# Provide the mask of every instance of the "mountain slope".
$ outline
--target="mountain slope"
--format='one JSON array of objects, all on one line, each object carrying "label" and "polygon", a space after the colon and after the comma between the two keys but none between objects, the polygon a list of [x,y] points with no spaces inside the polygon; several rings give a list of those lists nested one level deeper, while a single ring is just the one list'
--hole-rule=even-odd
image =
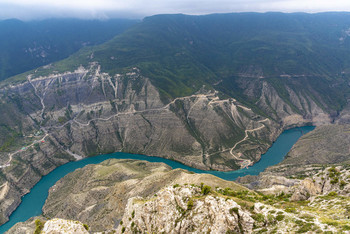
[{"label": "mountain slope", "polygon": [[[251,13],[231,14],[200,16],[172,15],[161,15],[149,17],[126,33],[100,46],[84,50],[58,65],[54,70],[63,71],[74,69],[81,64],[87,66],[89,62],[96,61],[100,62],[102,70],[112,75],[119,73],[125,68],[137,66],[145,76],[150,78],[155,85],[172,97],[188,95],[199,89],[203,84],[216,88],[231,96],[237,96],[244,91],[240,85],[242,78],[264,78],[270,83],[283,88],[289,77],[301,87],[309,88],[305,84],[311,86],[320,93],[335,80],[342,82],[341,78],[348,75],[349,61],[349,41],[347,31],[350,27],[350,17],[349,13],[293,14],[270,13],[264,14]],[[339,95],[331,93],[327,95],[323,93],[328,105],[334,100],[345,104]],[[339,109],[341,105],[334,106]],[[315,86],[316,81],[319,87]]]}]

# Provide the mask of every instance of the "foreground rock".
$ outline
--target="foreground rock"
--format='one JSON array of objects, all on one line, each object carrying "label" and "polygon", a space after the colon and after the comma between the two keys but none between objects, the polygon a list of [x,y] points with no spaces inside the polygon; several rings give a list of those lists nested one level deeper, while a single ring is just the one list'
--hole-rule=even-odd
[{"label": "foreground rock", "polygon": [[129,233],[137,232],[160,233],[216,233],[239,232],[248,233],[252,232],[254,220],[250,216],[250,214],[242,210],[240,206],[232,200],[210,195],[204,197],[200,188],[188,185],[181,187],[168,187],[156,194],[155,197],[148,200],[138,197],[129,199],[121,224],[116,231],[119,233],[123,230]]},{"label": "foreground rock", "polygon": [[[231,182],[225,181],[211,175],[190,173],[184,170],[172,170],[164,164],[130,160],[108,160],[98,165],[90,165],[71,173],[62,179],[52,188],[44,209],[44,217],[35,218],[43,223],[48,219],[60,218],[67,220],[76,220],[89,226],[89,232],[123,233],[148,232],[162,233],[201,233],[206,232],[213,233],[249,233],[274,232],[287,233],[346,232],[350,230],[349,208],[350,200],[347,185],[328,182],[336,177],[341,181],[349,182],[349,168],[341,167],[331,167],[320,170],[309,170],[310,177],[303,180],[287,178],[281,176],[271,177],[273,182],[268,185],[274,187],[277,182],[283,182],[286,189],[295,188],[288,193],[275,190],[276,194],[269,191],[263,195]],[[26,222],[15,225],[8,233],[15,233],[19,230],[33,230],[34,222],[32,218]],[[297,201],[294,197],[301,196],[309,193],[308,201]],[[317,182],[323,178],[325,190],[319,192]],[[288,187],[286,182],[295,184]]]},{"label": "foreground rock", "polygon": [[117,234],[124,231],[127,233],[141,232],[156,233],[225,233],[229,232],[244,233],[251,233],[253,228],[254,219],[250,218],[250,213],[243,211],[239,205],[233,200],[211,195],[204,196],[200,188],[195,186],[188,185],[181,187],[174,186],[166,188],[154,195],[156,196],[149,199],[138,197],[129,199],[121,224],[117,230]]},{"label": "foreground rock", "polygon": [[58,218],[54,219],[53,219],[46,222],[45,223],[41,233],[44,234],[64,234],[68,233],[75,234],[87,234],[89,233],[86,229],[81,222],[69,220],[57,219]]},{"label": "foreground rock", "polygon": [[71,219],[77,219],[89,225],[92,231],[103,231],[117,227],[122,218],[129,198],[140,196],[145,197],[152,196],[164,187],[176,184],[197,184],[204,183],[211,186],[229,187],[234,190],[247,190],[247,189],[233,182],[223,180],[217,177],[206,174],[194,174],[184,170],[179,169],[173,170],[165,164],[161,163],[152,163],[144,161],[111,159],[97,165],[89,165],[85,167],[67,175],[59,181],[50,189],[48,198],[43,208],[43,213],[45,217]]}]

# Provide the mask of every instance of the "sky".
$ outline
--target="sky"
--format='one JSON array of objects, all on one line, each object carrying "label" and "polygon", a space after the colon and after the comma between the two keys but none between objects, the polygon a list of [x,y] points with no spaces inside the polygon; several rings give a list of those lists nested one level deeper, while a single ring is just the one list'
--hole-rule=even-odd
[{"label": "sky", "polygon": [[110,18],[141,18],[152,15],[157,14],[179,13],[200,15],[199,14],[221,13],[236,12],[265,12],[269,11],[292,12],[307,12],[311,13],[329,11],[350,11],[350,0],[253,0],[0,0],[0,19],[17,18],[23,20],[64,17],[85,18],[97,18],[101,19]]}]

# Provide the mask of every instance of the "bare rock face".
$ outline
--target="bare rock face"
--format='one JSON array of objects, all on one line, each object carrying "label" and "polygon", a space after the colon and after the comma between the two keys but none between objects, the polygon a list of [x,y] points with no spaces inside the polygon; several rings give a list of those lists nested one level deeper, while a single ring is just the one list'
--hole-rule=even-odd
[{"label": "bare rock face", "polygon": [[315,196],[321,193],[322,188],[318,185],[313,182],[312,179],[308,178],[307,178],[302,181],[301,181],[300,185],[296,188],[291,198],[292,201],[298,201],[307,200],[309,197],[314,196]]},{"label": "bare rock face", "polygon": [[168,166],[162,163],[152,163],[144,161],[132,160],[126,160],[109,159],[97,165],[89,165],[65,176],[50,189],[48,198],[43,208],[43,212],[44,216],[50,218],[77,219],[91,227],[91,231],[100,231],[111,230],[117,227],[123,216],[129,198],[142,196],[147,197],[152,196],[164,187],[171,186],[175,184],[199,184],[203,182],[212,187],[219,186],[224,188],[228,187],[237,190],[247,190],[246,188],[230,181],[226,181],[211,175],[205,174],[194,174],[184,170],[179,169],[173,170]]},{"label": "bare rock face", "polygon": [[148,199],[137,197],[129,199],[121,224],[116,231],[120,234],[124,229],[125,233],[131,233],[139,231],[153,233],[221,233],[234,232],[251,233],[253,228],[254,221],[247,212],[243,211],[237,203],[230,199],[226,199],[223,197],[216,197],[212,195],[203,196],[200,188],[192,186],[183,186],[181,187],[168,187],[157,193],[154,198]]},{"label": "bare rock face", "polygon": [[77,221],[60,219],[55,218],[45,222],[44,227],[41,233],[44,234],[64,234],[68,233],[75,234],[87,234],[89,233],[86,229],[81,222]]},{"label": "bare rock face", "polygon": [[[258,176],[253,178],[248,177],[239,179],[238,182],[244,184],[251,189],[255,189],[262,193],[271,195],[288,194],[291,196],[290,201],[300,201],[307,200],[313,197],[321,195],[327,195],[332,192],[344,196],[350,196],[350,169],[349,165],[343,165],[330,167],[326,167],[322,165],[304,166],[300,166],[298,173],[294,178],[286,178],[286,176],[291,177],[290,173],[285,170],[290,166],[281,164],[282,165],[271,168],[262,173]],[[303,177],[304,179],[298,179],[298,177]]]}]

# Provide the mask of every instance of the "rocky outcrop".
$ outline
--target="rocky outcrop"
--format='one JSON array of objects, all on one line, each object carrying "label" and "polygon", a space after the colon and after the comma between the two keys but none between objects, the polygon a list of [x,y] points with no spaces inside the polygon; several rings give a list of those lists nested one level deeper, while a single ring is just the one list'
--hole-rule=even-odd
[{"label": "rocky outcrop", "polygon": [[84,227],[82,223],[78,221],[68,220],[59,219],[55,218],[45,222],[44,226],[41,232],[43,234],[63,234],[67,233],[76,234],[88,234],[87,227]]},{"label": "rocky outcrop", "polygon": [[317,196],[315,195],[321,194],[321,187],[317,186],[310,178],[305,178],[307,179],[302,180],[299,185],[295,188],[295,190],[292,195],[291,198],[292,201],[301,201],[306,200],[312,196]]},{"label": "rocky outcrop", "polygon": [[[316,196],[322,195],[326,195],[332,192],[344,196],[350,196],[350,167],[345,165],[329,167],[313,165],[315,166],[301,166],[299,174],[295,174],[294,178],[283,176],[285,166],[275,166],[272,170],[271,168],[261,174],[257,177],[251,178],[241,178],[237,181],[252,189],[256,189],[260,192],[267,194],[278,195],[282,193],[285,194],[289,194],[292,201],[301,201],[311,199]],[[276,175],[278,173],[281,175]]]},{"label": "rocky outcrop", "polygon": [[185,186],[173,187],[168,187],[155,194],[153,198],[147,199],[136,197],[129,199],[123,218],[117,230],[117,234],[122,232],[129,233],[141,232],[156,233],[225,233],[229,232],[242,233],[251,233],[253,228],[254,220],[250,217],[250,213],[245,211],[233,200],[211,195],[203,196],[199,187],[189,185]]},{"label": "rocky outcrop", "polygon": [[123,216],[129,198],[142,196],[143,197],[151,197],[164,187],[179,184],[197,184],[204,183],[213,187],[219,186],[232,188],[234,190],[245,190],[247,189],[233,182],[225,181],[214,176],[206,174],[194,174],[187,171],[178,169],[173,170],[168,166],[162,163],[152,163],[144,161],[130,160],[120,160],[112,159],[97,165],[89,165],[65,176],[50,189],[48,198],[43,208],[43,215],[50,218],[77,219],[89,225],[92,231],[102,231],[112,229],[119,225],[119,223]]}]

